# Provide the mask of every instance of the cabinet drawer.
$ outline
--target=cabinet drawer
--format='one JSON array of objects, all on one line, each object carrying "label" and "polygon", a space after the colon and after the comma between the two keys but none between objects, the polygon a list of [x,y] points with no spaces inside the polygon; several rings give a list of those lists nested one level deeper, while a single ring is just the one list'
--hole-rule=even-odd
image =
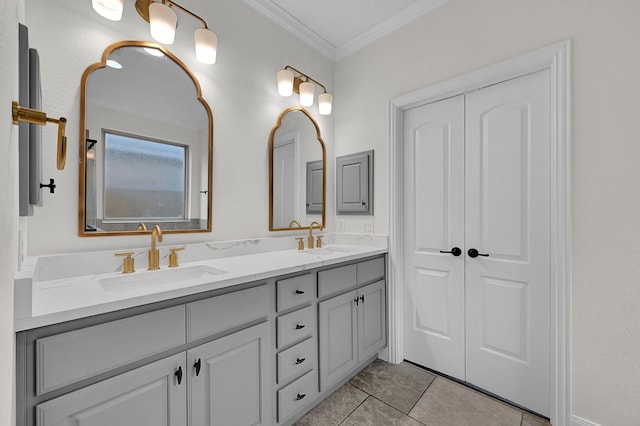
[{"label": "cabinet drawer", "polygon": [[298,376],[302,373],[316,366],[316,354],[314,340],[310,338],[290,348],[277,354],[277,383],[281,385]]},{"label": "cabinet drawer", "polygon": [[266,284],[256,287],[198,301],[187,304],[187,337],[190,342],[228,330],[232,328],[266,316],[268,312],[268,290]]},{"label": "cabinet drawer", "polygon": [[277,301],[277,311],[279,312],[305,304],[312,300],[313,296],[313,276],[309,274],[277,281],[276,285]]},{"label": "cabinet drawer", "polygon": [[313,305],[305,308],[292,312],[281,317],[277,318],[277,345],[279,349],[311,335],[315,324]]},{"label": "cabinet drawer", "polygon": [[36,390],[39,395],[133,362],[185,344],[185,311],[182,305],[64,333],[36,340]]},{"label": "cabinet drawer", "polygon": [[349,265],[341,267],[325,270],[318,272],[318,297],[322,297],[352,289],[356,287],[356,265]]},{"label": "cabinet drawer", "polygon": [[308,404],[315,396],[317,392],[317,370],[312,370],[277,392],[278,406],[278,422],[282,422],[294,414]]},{"label": "cabinet drawer", "polygon": [[384,257],[382,257],[363,262],[357,264],[357,284],[360,285],[384,279],[385,275],[385,261]]}]

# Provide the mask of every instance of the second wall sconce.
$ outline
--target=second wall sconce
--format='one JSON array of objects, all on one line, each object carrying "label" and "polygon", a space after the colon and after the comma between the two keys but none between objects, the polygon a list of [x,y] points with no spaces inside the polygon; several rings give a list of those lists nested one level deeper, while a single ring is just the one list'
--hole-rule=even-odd
[{"label": "second wall sconce", "polygon": [[288,65],[277,73],[278,87],[279,94],[283,96],[291,96],[294,91],[299,94],[301,106],[309,106],[313,105],[315,88],[314,83],[325,91],[318,96],[318,102],[319,112],[322,116],[331,114],[332,106],[332,95],[328,93],[326,87],[314,79],[292,67]]},{"label": "second wall sconce", "polygon": [[[196,56],[199,61],[208,64],[216,63],[217,47],[217,35],[209,29],[205,20],[187,9],[170,0],[162,0],[158,2],[151,0],[136,0],[135,6],[138,13],[145,21],[149,22],[151,35],[155,40],[163,44],[173,44],[177,25],[177,16],[173,9],[175,8],[191,16],[202,24],[203,28],[196,29],[194,35]],[[92,0],[93,7],[96,12],[107,19],[118,22],[122,16],[124,0]]]}]

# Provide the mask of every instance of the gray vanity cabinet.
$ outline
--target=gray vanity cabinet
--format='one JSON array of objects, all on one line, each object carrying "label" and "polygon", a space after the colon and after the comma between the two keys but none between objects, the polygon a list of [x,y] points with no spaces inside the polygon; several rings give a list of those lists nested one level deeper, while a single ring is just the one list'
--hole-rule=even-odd
[{"label": "gray vanity cabinet", "polygon": [[386,343],[386,305],[384,271],[384,257],[352,265],[319,272],[319,294],[328,294],[342,289],[343,293],[320,302],[318,306],[319,316],[320,379],[320,389],[324,391],[341,380],[350,372],[374,356]]},{"label": "gray vanity cabinet", "polygon": [[187,386],[185,374],[185,353],[175,355],[133,370],[40,404],[36,408],[36,425],[41,426],[113,425],[124,426],[181,426],[185,424],[186,414],[186,400]]},{"label": "gray vanity cabinet", "polygon": [[271,424],[271,387],[269,382],[270,348],[268,323],[262,323],[244,330],[202,345],[188,351],[187,357],[190,370],[190,408],[189,425],[194,426],[235,425],[239,426],[266,425]]}]

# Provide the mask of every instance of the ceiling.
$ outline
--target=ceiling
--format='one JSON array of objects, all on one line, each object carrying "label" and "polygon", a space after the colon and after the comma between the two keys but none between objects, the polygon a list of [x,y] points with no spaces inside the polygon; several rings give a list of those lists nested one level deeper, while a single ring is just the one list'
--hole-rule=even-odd
[{"label": "ceiling", "polygon": [[423,14],[445,3],[448,0],[282,0],[242,0],[247,4],[274,21],[333,60],[338,60],[347,56],[364,46],[413,20]]}]

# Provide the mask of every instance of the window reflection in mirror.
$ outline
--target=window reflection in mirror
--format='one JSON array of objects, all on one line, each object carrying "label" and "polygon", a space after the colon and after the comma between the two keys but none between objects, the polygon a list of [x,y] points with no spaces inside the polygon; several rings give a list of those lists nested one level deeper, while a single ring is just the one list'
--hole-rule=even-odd
[{"label": "window reflection in mirror", "polygon": [[325,187],[326,175],[325,170],[326,156],[324,143],[317,123],[306,110],[300,107],[293,107],[283,111],[270,135],[271,162],[270,167],[271,176],[270,199],[270,231],[297,229],[299,222],[301,228],[305,228],[315,220],[325,226]]},{"label": "window reflection in mirror", "polygon": [[[138,233],[137,225],[144,222],[150,230],[155,223],[168,232],[198,232],[211,230],[213,119],[210,108],[202,97],[199,83],[183,62],[161,46],[147,42],[118,42],[106,48],[101,62],[90,66],[83,75],[81,90],[81,140],[85,141],[80,170],[80,235],[84,236]],[[113,68],[107,65],[107,60],[116,60],[122,68]]]}]

